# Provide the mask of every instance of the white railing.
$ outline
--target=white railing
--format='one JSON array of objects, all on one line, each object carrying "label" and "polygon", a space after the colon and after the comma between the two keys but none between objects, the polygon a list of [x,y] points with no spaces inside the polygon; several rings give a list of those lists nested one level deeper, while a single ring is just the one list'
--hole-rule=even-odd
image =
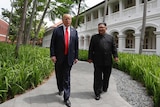
[{"label": "white railing", "polygon": [[110,20],[115,21],[119,20],[120,16],[120,12],[118,12],[110,14],[109,19]]},{"label": "white railing", "polygon": [[[157,8],[157,0],[151,0],[153,1],[148,1],[147,4],[147,10],[151,10]],[[144,5],[145,4],[140,4],[140,11],[143,11]]]},{"label": "white railing", "polygon": [[135,7],[131,7],[123,10],[122,13],[122,17],[130,17],[136,14],[136,7],[134,6]]},{"label": "white railing", "polygon": [[125,48],[124,47],[123,52],[130,53],[135,53],[135,49],[129,48]]},{"label": "white railing", "polygon": [[[143,49],[142,52],[144,54],[153,55],[151,54],[156,54],[156,49]],[[124,47],[123,52],[128,53],[135,53],[135,49],[129,48],[125,48]]]},{"label": "white railing", "polygon": [[143,48],[142,53],[150,55],[155,54],[156,54],[156,49],[144,49]]}]

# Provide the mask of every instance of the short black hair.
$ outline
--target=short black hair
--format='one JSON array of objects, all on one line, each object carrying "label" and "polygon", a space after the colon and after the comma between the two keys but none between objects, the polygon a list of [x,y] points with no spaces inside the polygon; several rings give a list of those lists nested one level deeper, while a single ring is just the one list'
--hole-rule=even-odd
[{"label": "short black hair", "polygon": [[106,26],[108,25],[104,22],[102,22],[98,24],[98,26],[102,24]]}]

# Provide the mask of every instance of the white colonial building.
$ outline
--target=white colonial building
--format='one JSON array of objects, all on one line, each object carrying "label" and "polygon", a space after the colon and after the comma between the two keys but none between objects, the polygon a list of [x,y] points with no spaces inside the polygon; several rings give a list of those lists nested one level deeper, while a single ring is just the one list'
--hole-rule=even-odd
[{"label": "white colonial building", "polygon": [[49,27],[51,28],[46,29],[42,42],[42,47],[50,47],[51,38],[54,27]]},{"label": "white colonial building", "polygon": [[[107,5],[106,17],[107,29],[108,27],[107,32],[115,37],[115,41],[119,52],[127,52],[138,53],[139,49],[141,31],[142,27],[143,12],[144,2],[143,0],[108,0],[108,4],[105,4],[105,1],[104,1],[89,9],[81,13],[83,17],[83,22],[79,28],[76,30],[78,30],[79,40],[79,48],[81,49],[88,50],[89,45],[91,36],[94,34],[98,33],[98,23],[103,21],[103,16],[104,6]],[[147,3],[147,8],[146,29],[145,36],[144,40],[143,53],[150,54],[155,54],[160,55],[160,0],[148,0]]]},{"label": "white colonial building", "polygon": [[58,26],[62,25],[62,21],[59,21],[59,22],[50,27],[46,29],[42,42],[42,47],[50,47],[51,37],[52,37],[53,29]]}]

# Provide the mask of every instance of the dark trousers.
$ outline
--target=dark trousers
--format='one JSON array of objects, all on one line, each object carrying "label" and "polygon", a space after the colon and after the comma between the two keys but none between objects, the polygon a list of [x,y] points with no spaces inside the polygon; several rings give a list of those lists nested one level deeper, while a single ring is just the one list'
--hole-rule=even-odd
[{"label": "dark trousers", "polygon": [[94,65],[94,82],[93,86],[95,94],[96,95],[101,95],[99,94],[103,91],[102,90],[106,91],[108,88],[110,75],[111,75],[112,66],[102,65]]},{"label": "dark trousers", "polygon": [[69,66],[68,61],[68,59],[66,55],[64,62],[63,60],[63,63],[56,63],[55,66],[56,77],[58,90],[60,91],[64,91],[64,100],[68,100],[70,96],[70,73],[72,66]]}]

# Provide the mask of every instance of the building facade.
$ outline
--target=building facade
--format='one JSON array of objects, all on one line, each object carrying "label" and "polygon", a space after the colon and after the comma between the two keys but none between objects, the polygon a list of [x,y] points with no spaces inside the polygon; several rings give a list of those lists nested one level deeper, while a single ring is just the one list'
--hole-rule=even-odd
[{"label": "building facade", "polygon": [[[110,34],[115,37],[115,42],[119,52],[139,53],[140,36],[141,34],[143,14],[144,0],[108,0],[109,1],[106,5],[104,1],[85,11],[81,13],[81,16],[83,16],[83,22],[79,28],[78,26],[79,44],[79,48],[81,49],[88,50],[91,37],[95,34],[98,33],[98,23],[103,21],[104,11],[104,6],[107,5],[106,16],[105,21],[107,24],[107,33]],[[148,0],[147,3],[146,24],[144,41],[143,46],[143,53],[148,54],[155,54],[160,55],[160,0]]]},{"label": "building facade", "polygon": [[2,42],[6,41],[6,36],[8,32],[8,26],[9,26],[7,22],[1,19],[0,20],[0,42]]},{"label": "building facade", "polygon": [[50,44],[52,35],[54,28],[58,27],[58,26],[62,25],[62,21],[59,21],[59,22],[55,24],[47,29],[46,29],[42,42],[42,47],[50,47]]},{"label": "building facade", "polygon": [[51,28],[46,29],[42,42],[42,47],[50,47],[50,44],[53,31],[54,27],[49,27]]}]

